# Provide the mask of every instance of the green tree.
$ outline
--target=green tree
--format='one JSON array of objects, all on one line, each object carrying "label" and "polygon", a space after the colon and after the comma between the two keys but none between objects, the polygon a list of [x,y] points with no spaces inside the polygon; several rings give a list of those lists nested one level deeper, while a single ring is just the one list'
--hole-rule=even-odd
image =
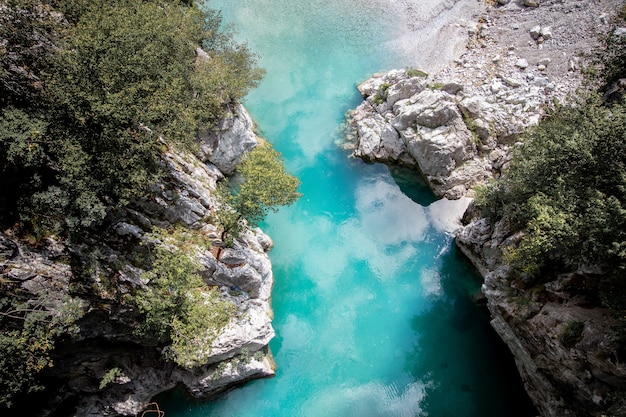
[{"label": "green tree", "polygon": [[254,228],[271,211],[277,211],[280,207],[294,203],[301,195],[297,190],[299,186],[299,180],[287,172],[282,161],[280,153],[276,152],[268,143],[263,143],[249,152],[238,168],[238,176],[229,184],[221,184],[219,191],[221,198],[221,203],[216,214],[217,220],[223,227],[222,239],[227,243],[232,243],[232,239],[238,237],[245,228],[246,222]]},{"label": "green tree", "polygon": [[0,407],[11,408],[16,397],[22,394],[39,391],[44,388],[38,380],[40,372],[53,365],[51,354],[54,348],[56,338],[62,334],[76,332],[74,324],[75,320],[82,316],[82,309],[78,300],[65,296],[61,302],[54,301],[54,294],[43,293],[37,298],[24,299],[23,294],[10,283],[5,283],[0,300],[0,365]]}]

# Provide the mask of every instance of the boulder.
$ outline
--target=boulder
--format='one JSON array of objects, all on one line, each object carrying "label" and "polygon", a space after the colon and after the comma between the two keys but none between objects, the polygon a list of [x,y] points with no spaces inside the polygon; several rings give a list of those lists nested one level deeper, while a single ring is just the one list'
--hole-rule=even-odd
[{"label": "boulder", "polygon": [[389,124],[389,122],[378,113],[374,109],[366,100],[356,109],[352,116],[351,121],[357,136],[357,143],[354,151],[354,155],[370,161],[382,161],[400,163],[405,165],[414,166],[415,162],[408,152],[404,143],[401,139],[398,132]]},{"label": "boulder", "polygon": [[541,26],[539,25],[535,25],[537,26],[533,26],[529,31],[530,35],[532,39],[537,40],[541,34]]},{"label": "boulder", "polygon": [[420,92],[424,90],[424,86],[422,80],[416,77],[412,77],[414,78],[402,79],[395,84],[391,85],[387,90],[387,96],[386,101],[388,106],[392,108],[395,103],[400,100],[407,99]]}]

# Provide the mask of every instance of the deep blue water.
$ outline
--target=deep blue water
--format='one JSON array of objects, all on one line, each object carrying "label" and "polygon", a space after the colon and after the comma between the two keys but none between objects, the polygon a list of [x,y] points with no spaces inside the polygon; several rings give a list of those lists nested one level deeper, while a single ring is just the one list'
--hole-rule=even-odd
[{"label": "deep blue water", "polygon": [[509,357],[489,327],[487,313],[473,302],[471,296],[479,290],[478,277],[454,248],[451,232],[464,202],[437,201],[415,174],[391,172],[387,166],[356,161],[335,144],[340,135],[345,112],[361,102],[355,85],[377,71],[411,65],[406,56],[390,47],[391,41],[403,31],[384,10],[381,0],[211,0],[209,6],[222,10],[225,22],[233,25],[239,39],[246,40],[267,72],[263,83],[245,101],[261,133],[284,155],[287,168],[302,181],[302,198],[294,205],[269,216],[262,228],[276,241],[271,255],[275,276],[273,296],[275,338],[270,345],[278,367],[276,378],[253,381],[210,402],[194,402],[174,392],[160,400],[167,417],[240,416],[380,417],[384,416],[479,417],[525,416],[527,406]]}]

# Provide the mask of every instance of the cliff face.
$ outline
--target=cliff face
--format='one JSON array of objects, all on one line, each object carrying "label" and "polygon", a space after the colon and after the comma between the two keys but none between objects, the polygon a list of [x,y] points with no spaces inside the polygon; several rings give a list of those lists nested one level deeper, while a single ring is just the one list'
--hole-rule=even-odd
[{"label": "cliff face", "polygon": [[[10,231],[0,234],[0,267],[3,279],[19,282],[20,291],[35,300],[42,300],[44,309],[54,315],[70,307],[83,312],[83,316],[77,321],[73,337],[63,337],[54,353],[54,367],[44,372],[51,401],[47,409],[71,409],[77,405],[76,416],[134,415],[141,411],[154,395],[177,386],[183,387],[193,397],[208,397],[250,379],[274,375],[273,364],[267,345],[274,334],[270,301],[273,278],[268,252],[273,242],[259,229],[249,230],[229,248],[218,249],[222,244],[219,229],[210,221],[216,202],[213,193],[217,182],[224,174],[215,166],[232,167],[241,159],[241,151],[256,145],[250,117],[240,105],[225,120],[222,131],[215,134],[210,143],[202,144],[206,163],[189,153],[166,151],[163,158],[166,174],[153,198],[133,202],[126,208],[108,218],[106,227],[98,233],[86,236],[81,244],[66,245],[50,237],[37,247],[31,247],[12,236]],[[220,297],[236,305],[236,313],[209,346],[197,346],[204,351],[204,364],[189,370],[163,358],[167,347],[149,334],[137,335],[139,312],[126,296],[149,284],[142,270],[133,261],[133,255],[145,252],[151,243],[148,233],[153,227],[170,228],[175,227],[200,233],[208,244],[194,246],[193,253],[205,283],[219,288]],[[235,141],[242,134],[248,141]],[[102,386],[108,372],[110,382]]]},{"label": "cliff face", "polygon": [[[451,198],[473,195],[473,187],[499,175],[507,168],[519,134],[539,121],[554,100],[564,101],[581,85],[581,52],[593,52],[597,46],[598,35],[609,30],[610,13],[619,10],[620,1],[546,1],[518,2],[500,1],[476,18],[476,24],[468,32],[468,51],[438,73],[431,75],[412,70],[396,70],[376,75],[358,87],[366,100],[347,118],[353,129],[346,145],[356,157],[414,167],[421,172],[437,196]],[[577,291],[595,278],[585,273],[565,274],[540,286],[528,288],[513,279],[502,255],[502,247],[517,244],[519,236],[513,235],[503,223],[493,224],[470,213],[465,214],[469,223],[457,233],[457,243],[485,278],[483,289],[492,318],[492,325],[512,352],[528,393],[542,416],[626,415],[626,368],[620,348],[622,326],[612,311],[597,307],[598,303]]]},{"label": "cliff face", "polygon": [[491,224],[487,219],[475,218],[457,233],[457,245],[479,269],[484,278],[483,291],[488,301],[488,307],[492,317],[491,324],[512,352],[528,393],[542,415],[551,417],[607,415],[614,416],[624,415],[626,411],[626,365],[623,361],[623,354],[620,350],[622,325],[613,311],[596,306],[594,302],[585,297],[578,289],[584,286],[584,281],[595,279],[582,273],[562,274],[555,279],[533,288],[524,288],[512,278],[508,267],[502,258],[502,248],[515,244],[516,236],[511,234],[504,223]]}]

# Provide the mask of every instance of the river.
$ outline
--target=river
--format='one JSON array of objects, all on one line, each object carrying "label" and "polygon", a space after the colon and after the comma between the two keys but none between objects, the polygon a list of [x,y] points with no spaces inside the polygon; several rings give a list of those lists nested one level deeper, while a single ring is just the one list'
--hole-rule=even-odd
[{"label": "river", "polygon": [[[268,71],[262,84],[244,100],[260,131],[284,156],[288,170],[300,178],[302,197],[297,203],[269,216],[262,228],[276,241],[271,256],[275,277],[273,294],[274,324],[277,335],[270,345],[278,367],[275,378],[253,381],[210,402],[194,402],[175,392],[160,400],[167,417],[249,416],[274,417],[415,417],[526,417],[530,409],[509,355],[490,328],[488,314],[471,300],[481,285],[473,269],[454,248],[452,233],[466,202],[437,201],[417,175],[356,160],[338,146],[345,112],[361,102],[356,85],[377,71],[409,66],[419,61],[419,42],[406,40],[410,21],[399,17],[402,7],[383,0],[210,0],[209,6],[222,11],[224,19],[260,58],[260,65]],[[431,1],[422,4],[432,8],[439,2]]]}]

